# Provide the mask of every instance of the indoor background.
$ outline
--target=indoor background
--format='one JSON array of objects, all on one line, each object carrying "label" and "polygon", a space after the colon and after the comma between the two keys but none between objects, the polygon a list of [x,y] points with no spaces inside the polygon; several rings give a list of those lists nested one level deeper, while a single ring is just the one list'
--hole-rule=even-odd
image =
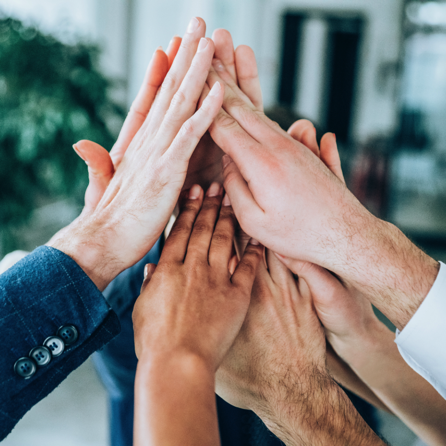
[{"label": "indoor background", "polygon": [[[75,0],[0,0],[0,258],[15,249],[32,250],[78,215],[86,182],[86,168],[70,147],[79,139],[92,139],[110,148],[128,108],[138,89],[151,56],[159,44],[166,48],[173,34],[182,35],[191,16],[201,16],[207,21],[209,37],[215,28],[227,28],[232,34],[236,45],[249,44],[256,53],[266,110],[285,127],[296,116],[310,118],[320,131],[330,131],[336,134],[349,187],[373,213],[396,224],[413,240],[440,261],[446,258],[446,1],[368,0]],[[3,444],[7,446],[35,445],[102,446],[107,445],[106,398],[91,365],[88,361],[47,398],[30,411]],[[393,446],[419,444],[413,434],[392,416],[379,413],[380,431]]]}]

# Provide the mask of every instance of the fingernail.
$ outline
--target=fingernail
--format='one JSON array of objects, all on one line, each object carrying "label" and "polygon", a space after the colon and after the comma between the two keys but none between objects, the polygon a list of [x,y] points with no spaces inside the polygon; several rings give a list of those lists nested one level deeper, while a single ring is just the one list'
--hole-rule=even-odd
[{"label": "fingernail", "polygon": [[224,197],[222,204],[224,206],[231,206],[231,202],[229,197],[227,193],[226,194]]},{"label": "fingernail", "polygon": [[192,18],[188,25],[187,30],[188,33],[193,33],[194,31],[198,29],[200,23],[196,17]]},{"label": "fingernail", "polygon": [[78,149],[75,143],[73,146],[72,146],[77,155],[83,160],[86,161],[84,157],[80,151]]},{"label": "fingernail", "polygon": [[146,280],[148,274],[148,270],[149,264],[146,264],[144,268],[144,280]]},{"label": "fingernail", "polygon": [[249,244],[255,245],[259,245],[260,244],[256,239],[252,238],[251,238],[249,242]]},{"label": "fingernail", "polygon": [[163,47],[161,45],[157,47],[156,51],[160,50],[163,51]]},{"label": "fingernail", "polygon": [[201,38],[198,47],[198,52],[204,51],[205,49],[208,45],[208,40],[205,38]]},{"label": "fingernail", "polygon": [[218,59],[214,59],[213,64],[214,67],[216,71],[224,71],[224,66],[220,60]]},{"label": "fingernail", "polygon": [[191,200],[195,200],[199,198],[201,192],[201,188],[199,185],[195,185],[190,189],[188,197]]},{"label": "fingernail", "polygon": [[224,155],[222,158],[223,168],[224,169],[232,162],[233,162],[232,158],[228,155]]},{"label": "fingernail", "polygon": [[220,195],[221,189],[221,185],[218,183],[212,183],[207,192],[207,196],[210,197],[214,197]]},{"label": "fingernail", "polygon": [[221,84],[217,81],[212,88],[209,94],[211,96],[217,96],[219,93],[221,89]]}]

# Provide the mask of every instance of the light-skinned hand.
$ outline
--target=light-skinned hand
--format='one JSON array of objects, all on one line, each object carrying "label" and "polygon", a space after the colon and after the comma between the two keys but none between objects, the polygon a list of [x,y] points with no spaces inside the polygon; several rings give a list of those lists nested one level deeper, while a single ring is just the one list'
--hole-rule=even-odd
[{"label": "light-skinned hand", "polygon": [[297,141],[264,115],[240,89],[222,62],[215,59],[207,81],[210,86],[219,81],[225,85],[225,95],[222,109],[210,129],[211,136],[228,156],[224,157],[224,186],[231,200],[237,218],[242,228],[248,235],[256,238],[268,248],[282,255],[314,263],[328,269],[362,292],[376,306],[400,329],[407,323],[429,291],[438,273],[438,263],[423,253],[414,245],[394,226],[376,218],[365,209],[347,188],[342,180],[332,173],[313,151],[309,151],[306,146]]},{"label": "light-skinned hand", "polygon": [[133,139],[100,201],[94,210],[82,216],[70,226],[64,236],[51,241],[50,245],[73,257],[100,289],[104,288],[115,276],[141,259],[151,248],[162,232],[176,204],[185,180],[190,158],[197,144],[212,122],[221,106],[224,90],[220,83],[215,86],[197,112],[196,106],[204,87],[214,53],[214,45],[210,39],[205,39],[205,22],[194,17],[190,23],[179,50],[144,123]]}]

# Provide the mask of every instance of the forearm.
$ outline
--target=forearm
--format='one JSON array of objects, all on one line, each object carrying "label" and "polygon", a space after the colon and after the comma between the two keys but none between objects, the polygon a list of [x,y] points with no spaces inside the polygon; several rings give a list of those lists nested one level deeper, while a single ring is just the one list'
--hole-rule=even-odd
[{"label": "forearm", "polygon": [[277,393],[275,398],[270,397],[266,400],[267,404],[260,405],[255,411],[273,433],[289,446],[325,445],[336,446],[358,445],[367,446],[377,445],[381,446],[385,444],[378,438],[361,417],[343,391],[328,375],[315,371],[311,371],[311,389],[307,385],[305,389],[297,383],[291,388],[285,388]]},{"label": "forearm", "polygon": [[331,375],[335,381],[346,389],[352,392],[374,406],[382,410],[392,413],[391,411],[376,395],[358,376],[345,361],[340,358],[327,342],[327,366]]},{"label": "forearm", "polygon": [[152,445],[175,446],[179,444],[184,445],[202,446],[220,445],[215,396],[214,373],[202,359],[192,355],[173,355],[154,358],[143,355],[139,360],[136,377],[135,388],[135,406],[134,445]]},{"label": "forearm", "polygon": [[349,351],[339,352],[356,373],[387,407],[413,430],[420,437],[429,444],[436,445],[446,445],[446,426],[444,422],[446,415],[446,402],[429,383],[409,367],[399,353],[394,340],[394,334],[377,320],[377,327],[364,339],[358,339]]},{"label": "forearm", "polygon": [[374,217],[370,217],[359,221],[351,221],[350,225],[361,229],[353,229],[350,235],[344,239],[348,242],[339,245],[339,250],[343,258],[337,265],[335,272],[345,279],[354,287],[359,290],[384,314],[393,322],[398,329],[402,330],[417,310],[427,295],[436,279],[439,269],[439,263],[428,256],[418,248],[395,226]]}]

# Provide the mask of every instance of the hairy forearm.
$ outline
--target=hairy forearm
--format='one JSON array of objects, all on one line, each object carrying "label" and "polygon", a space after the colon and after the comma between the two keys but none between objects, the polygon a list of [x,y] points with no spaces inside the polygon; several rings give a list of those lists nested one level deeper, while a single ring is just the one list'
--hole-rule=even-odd
[{"label": "hairy forearm", "polygon": [[432,259],[418,248],[395,226],[371,216],[362,217],[351,217],[348,224],[350,232],[343,240],[337,244],[340,257],[332,270],[348,281],[352,286],[359,290],[384,314],[393,322],[398,329],[402,330],[417,310],[427,295],[436,279],[439,269],[439,263]]},{"label": "hairy forearm", "polygon": [[387,407],[413,430],[420,437],[429,444],[436,445],[446,445],[446,426],[444,422],[446,415],[446,402],[427,381],[409,367],[399,353],[394,340],[395,335],[383,324],[377,321],[376,327],[369,333],[365,339],[356,338],[356,342],[352,342],[350,348],[345,348],[339,352],[356,373]]},{"label": "hairy forearm", "polygon": [[350,401],[340,387],[325,373],[315,370],[311,370],[311,377],[307,382],[305,388],[297,383],[290,387],[285,384],[286,379],[281,381],[282,388],[276,392],[276,396],[265,398],[265,404],[260,405],[255,410],[269,428],[273,432],[288,446],[317,446],[321,445],[340,446],[354,445],[375,446],[385,445],[373,432],[357,412]]},{"label": "hairy forearm", "polygon": [[154,358],[143,354],[138,363],[135,386],[135,406],[134,445],[154,445],[173,446],[182,445],[205,446],[220,445],[215,396],[214,373],[202,359],[190,354],[168,355]]}]

